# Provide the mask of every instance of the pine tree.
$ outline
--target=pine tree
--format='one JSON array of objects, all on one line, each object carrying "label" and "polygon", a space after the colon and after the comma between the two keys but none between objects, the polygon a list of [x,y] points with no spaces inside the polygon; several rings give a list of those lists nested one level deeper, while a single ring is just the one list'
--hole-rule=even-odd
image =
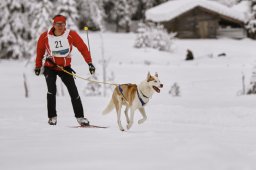
[{"label": "pine tree", "polygon": [[1,18],[0,25],[0,58],[4,58],[8,59],[11,58],[15,59],[26,58],[30,57],[27,51],[27,47],[26,45],[31,38],[30,30],[28,22],[28,17],[26,13],[27,8],[24,4],[25,1],[15,0],[7,0],[5,1],[1,1],[0,8],[0,14]]},{"label": "pine tree", "polygon": [[176,33],[171,33],[169,34],[165,28],[164,27],[164,26],[159,24],[155,27],[152,25],[150,37],[151,37],[151,47],[157,49],[161,51],[171,51],[172,49],[173,43],[172,41],[176,35]]},{"label": "pine tree", "polygon": [[146,10],[158,5],[162,4],[163,3],[169,1],[167,0],[138,0],[138,4],[136,14],[136,19],[139,20],[145,20],[145,12]]},{"label": "pine tree", "polygon": [[88,0],[77,0],[77,5],[78,15],[80,16],[78,22],[79,29],[83,29],[85,25],[86,26],[90,28],[94,27],[95,29],[96,27],[96,26],[90,17],[91,13],[90,6],[90,1]]},{"label": "pine tree", "polygon": [[29,25],[31,25],[31,30],[32,40],[29,42],[28,47],[29,47],[28,51],[31,55],[31,57],[34,57],[36,53],[36,44],[39,37],[43,32],[48,30],[51,26],[52,22],[51,19],[53,18],[54,14],[53,15],[54,9],[52,2],[48,0],[31,0],[28,4],[30,9],[28,13]]},{"label": "pine tree", "polygon": [[51,19],[53,18],[54,14],[54,9],[53,4],[51,1],[47,0],[33,0],[33,4],[31,1],[30,4],[30,9],[29,20],[31,27],[32,30],[31,30],[33,37],[33,39],[38,39],[38,37],[42,32],[47,31],[47,30],[51,25],[52,23]]},{"label": "pine tree", "polygon": [[105,24],[103,19],[105,15],[103,8],[103,1],[101,0],[95,0],[97,1],[93,1],[93,4],[92,2],[90,6],[91,16],[90,14],[91,19],[95,24],[96,25],[98,26],[102,33],[105,29]]},{"label": "pine tree", "polygon": [[145,11],[150,8],[165,2],[169,0],[115,0],[117,1],[109,0],[101,0],[105,15],[105,20],[109,23],[115,23],[117,27],[117,32],[121,28],[125,28],[127,32],[128,31],[130,26],[131,20],[144,20],[145,18]]},{"label": "pine tree", "polygon": [[79,21],[79,28],[82,29],[86,26],[90,28],[90,30],[99,30],[101,26],[99,25],[98,18],[97,14],[98,16],[97,10],[100,10],[101,12],[102,17],[105,14],[102,14],[103,2],[102,0],[96,0],[92,1],[88,0],[77,0],[77,7],[79,18],[78,23]]},{"label": "pine tree", "polygon": [[55,4],[53,5],[56,5],[56,15],[60,14],[63,15],[67,17],[67,27],[72,29],[77,30],[78,26],[78,11],[76,7],[76,1],[74,0],[57,0]]},{"label": "pine tree", "polygon": [[164,25],[159,25],[155,26],[154,24],[150,24],[148,23],[147,25],[143,23],[139,23],[139,27],[137,31],[138,32],[137,37],[135,41],[135,45],[133,45],[137,48],[141,48],[146,47],[157,49],[161,51],[172,51],[173,47],[173,40],[176,35],[176,33],[168,33],[163,26]]},{"label": "pine tree", "polygon": [[139,1],[135,0],[137,1],[131,0],[127,0],[127,4],[129,5],[129,10],[131,18],[131,20],[138,20],[137,15],[136,17],[137,8],[138,10]]},{"label": "pine tree", "polygon": [[116,27],[116,32],[119,32],[120,28],[125,28],[126,33],[127,32],[130,32],[131,17],[130,8],[129,4],[125,1],[127,0],[116,0],[114,4],[115,4],[114,11],[113,11],[115,15],[114,15]]},{"label": "pine tree", "polygon": [[148,25],[147,27],[146,24],[142,23],[139,23],[137,33],[138,31],[137,36],[135,41],[135,45],[133,45],[137,48],[141,48],[148,47],[152,46],[150,44],[150,34]]},{"label": "pine tree", "polygon": [[256,0],[252,0],[251,3],[251,17],[249,21],[246,26],[247,32],[248,32],[248,36],[254,39],[256,39]]}]

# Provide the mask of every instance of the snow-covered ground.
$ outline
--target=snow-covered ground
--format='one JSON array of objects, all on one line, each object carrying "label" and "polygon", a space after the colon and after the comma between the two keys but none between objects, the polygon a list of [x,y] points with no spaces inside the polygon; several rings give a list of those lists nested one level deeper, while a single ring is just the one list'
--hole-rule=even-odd
[{"label": "snow-covered ground", "polygon": [[[153,170],[157,169],[166,170],[256,170],[256,95],[247,96],[239,95],[242,88],[242,74],[246,75],[246,84],[248,85],[253,67],[256,63],[254,49],[256,42],[248,39],[240,40],[221,39],[217,40],[175,40],[176,49],[173,53],[161,52],[151,49],[134,49],[133,46],[135,38],[135,34],[117,34],[107,33],[103,35],[105,57],[110,60],[107,70],[109,74],[112,70],[115,75],[115,83],[138,83],[146,77],[148,70],[152,73],[158,72],[164,87],[160,94],[155,94],[146,108],[148,119],[143,125],[135,124],[129,131],[123,132],[119,131],[116,121],[116,116],[114,112],[102,117],[101,112],[107,104],[111,96],[109,91],[107,97],[84,97],[83,92],[87,82],[76,78],[76,82],[83,102],[86,115],[92,124],[108,126],[108,129],[83,129],[69,128],[72,126],[77,125],[67,91],[64,96],[57,96],[58,123],[56,127],[47,125],[46,96],[46,84],[43,76],[34,76],[32,64],[25,68],[23,62],[0,61],[1,84],[0,89],[0,170],[68,170],[72,169],[81,170],[87,169],[92,170],[103,169],[110,170]],[[102,80],[101,55],[101,42],[100,35],[96,33],[89,34],[93,58],[97,71],[97,76]],[[87,65],[75,49],[74,54],[73,67],[80,76],[89,77]],[[168,94],[170,88],[176,81],[181,89],[181,97],[173,97]],[[23,73],[27,75],[30,98],[24,98]],[[188,62],[184,60],[188,48],[194,52],[196,60]],[[226,53],[226,57],[216,57],[221,53]],[[135,117],[136,121],[141,117],[137,112]]]}]

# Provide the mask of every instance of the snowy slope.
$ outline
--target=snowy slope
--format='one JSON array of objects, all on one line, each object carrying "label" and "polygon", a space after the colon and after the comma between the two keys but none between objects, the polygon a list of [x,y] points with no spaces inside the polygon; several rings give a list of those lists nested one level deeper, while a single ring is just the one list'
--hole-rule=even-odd
[{"label": "snowy slope", "polygon": [[[146,108],[148,119],[142,126],[135,123],[131,130],[126,132],[119,132],[116,122],[116,116],[114,112],[102,117],[101,112],[110,99],[110,91],[107,97],[85,97],[82,92],[86,84],[83,80],[76,79],[77,84],[87,116],[93,124],[108,126],[108,129],[75,129],[69,127],[77,124],[73,114],[70,100],[66,91],[64,96],[57,96],[58,125],[52,127],[47,124],[46,103],[46,84],[43,76],[37,77],[32,73],[33,65],[24,68],[24,62],[14,62],[0,61],[1,79],[0,90],[0,168],[4,170],[35,170],[68,170],[72,169],[81,170],[87,169],[92,170],[110,169],[115,170],[123,169],[148,170],[162,169],[167,170],[254,170],[256,166],[256,107],[255,102],[256,96],[242,96],[238,95],[242,87],[242,72],[246,77],[246,84],[249,81],[252,69],[255,64],[255,42],[248,39],[239,41],[226,39],[214,40],[176,40],[176,50],[172,53],[160,52],[150,49],[134,49],[133,45],[135,38],[135,34],[115,34],[107,33],[103,35],[105,57],[111,60],[106,70],[115,72],[115,83],[138,83],[145,78],[148,71],[158,72],[164,87],[160,94],[154,95]],[[102,79],[101,58],[101,43],[99,34],[90,34],[90,41],[93,58],[99,78]],[[79,53],[75,49],[74,54],[73,67],[82,77],[89,77],[88,68]],[[181,97],[171,97],[168,92],[175,81],[181,86]],[[29,99],[24,99],[23,72],[27,74],[30,92]],[[187,48],[194,52],[196,60],[189,62],[184,61]],[[217,55],[224,52],[228,55],[225,57],[217,57]],[[141,116],[137,113],[135,118],[136,122]]]}]

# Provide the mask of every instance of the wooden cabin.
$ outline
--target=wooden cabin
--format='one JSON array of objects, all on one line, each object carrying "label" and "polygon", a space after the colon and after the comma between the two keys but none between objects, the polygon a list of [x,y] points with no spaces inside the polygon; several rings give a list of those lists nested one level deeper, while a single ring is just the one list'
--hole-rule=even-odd
[{"label": "wooden cabin", "polygon": [[[212,1],[204,0],[192,0],[193,2],[186,0],[176,0],[180,2],[174,3],[176,1],[169,1],[163,4],[158,7],[154,7],[146,12],[146,17],[148,21],[152,21],[158,23],[163,24],[166,29],[170,32],[177,32],[177,38],[216,38],[221,37],[242,38],[246,37],[246,32],[244,28],[245,23],[241,13],[235,11],[225,6]],[[150,14],[151,10],[154,12]],[[170,6],[170,8],[167,7]]]}]

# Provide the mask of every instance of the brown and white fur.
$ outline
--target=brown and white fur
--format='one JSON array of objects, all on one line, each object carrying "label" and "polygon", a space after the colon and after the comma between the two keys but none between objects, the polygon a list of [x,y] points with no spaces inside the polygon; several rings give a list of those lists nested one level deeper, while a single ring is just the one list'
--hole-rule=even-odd
[{"label": "brown and white fur", "polygon": [[[134,113],[138,108],[143,118],[138,121],[138,124],[142,124],[147,118],[146,113],[144,108],[145,104],[149,102],[149,100],[155,92],[160,93],[160,88],[164,87],[163,86],[160,81],[157,72],[154,76],[149,73],[148,74],[146,80],[142,81],[139,85],[133,84],[122,84],[116,87],[112,95],[112,98],[108,105],[103,112],[103,114],[107,114],[115,108],[117,113],[117,122],[120,130],[124,132],[124,128],[122,127],[121,120],[121,111],[122,105],[126,106],[124,113],[125,113],[127,123],[127,127],[128,131],[132,126],[134,121]],[[130,109],[130,116],[129,118],[128,112]]]}]

